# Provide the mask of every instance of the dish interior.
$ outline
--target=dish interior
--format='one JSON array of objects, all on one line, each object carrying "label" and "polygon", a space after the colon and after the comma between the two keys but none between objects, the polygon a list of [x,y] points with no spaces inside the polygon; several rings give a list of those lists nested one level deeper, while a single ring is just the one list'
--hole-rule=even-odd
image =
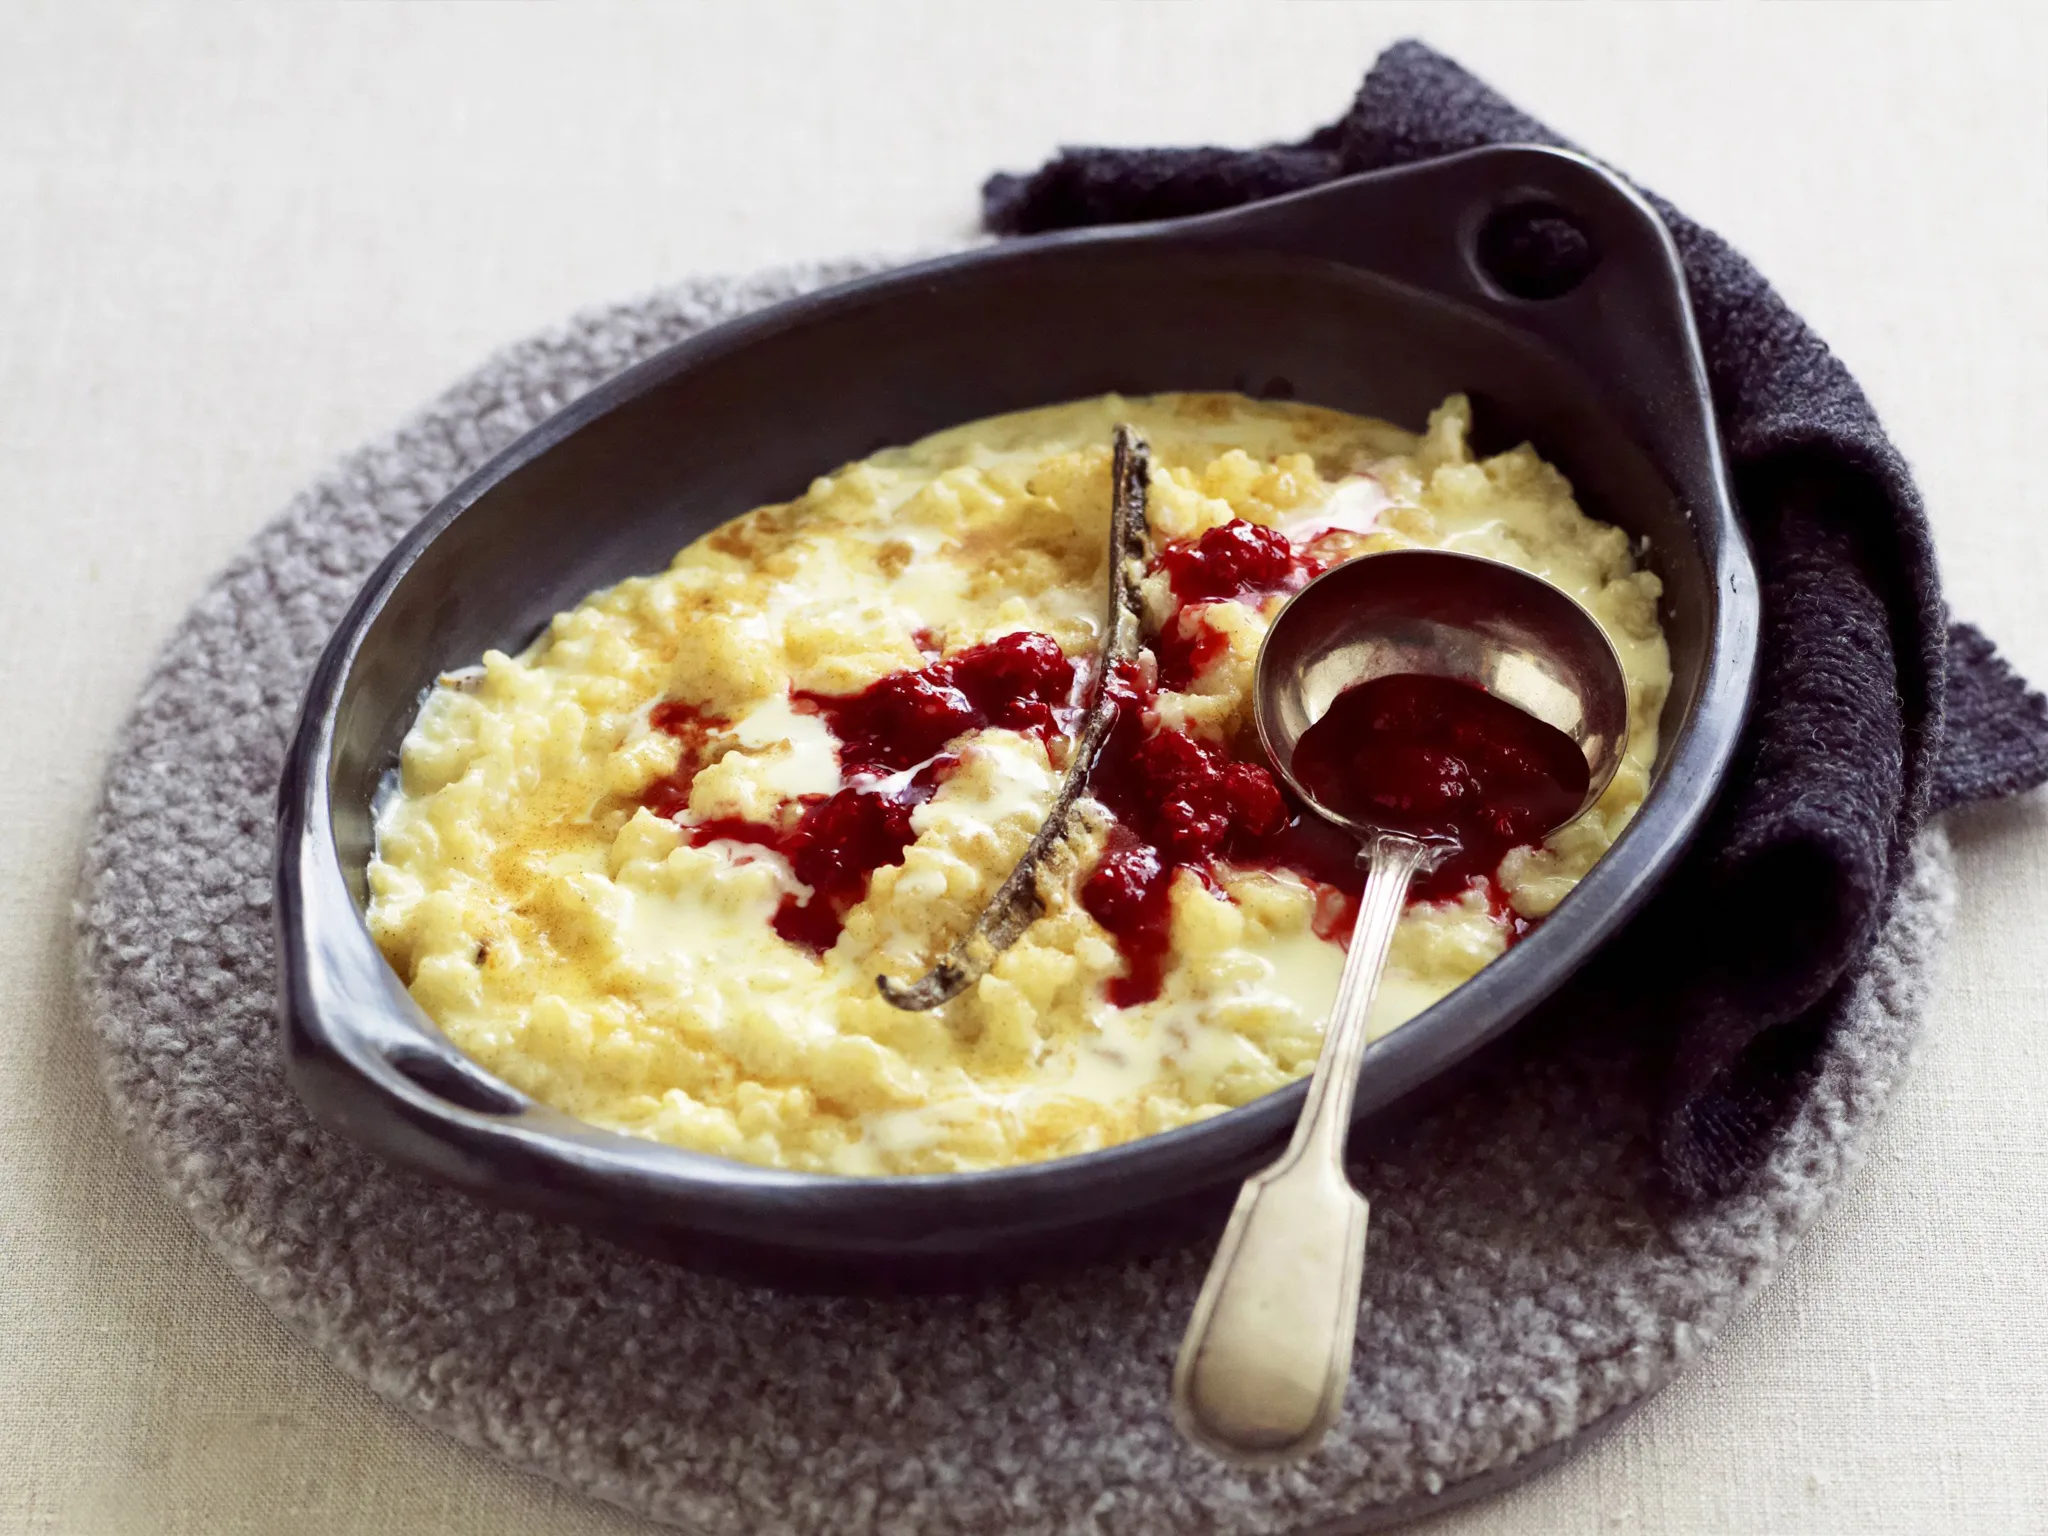
[{"label": "dish interior", "polygon": [[[1066,1253],[1119,1247],[1266,1161],[1288,1130],[1298,1090],[1284,1090],[1211,1120],[1078,1157],[966,1175],[872,1179],[793,1174],[633,1141],[516,1099],[437,1040],[373,945],[363,921],[375,801],[426,688],[490,648],[519,651],[557,611],[635,572],[660,568],[679,547],[753,506],[789,499],[822,470],[960,422],[1094,394],[1210,390],[1306,401],[1414,426],[1450,393],[1470,394],[1483,454],[1531,441],[1568,477],[1586,514],[1626,530],[1657,577],[1672,671],[1649,798],[1629,830],[1551,923],[1374,1050],[1354,1111],[1369,1119],[1434,1081],[1548,995],[1641,903],[1703,813],[1735,733],[1753,658],[1747,558],[1727,517],[1705,403],[1668,382],[1695,366],[1681,336],[1645,339],[1649,397],[1617,399],[1518,325],[1340,262],[1223,245],[1211,234],[1150,233],[1005,247],[887,275],[719,327],[598,387],[477,474],[406,538],[360,596],[321,667],[286,780],[282,853],[286,1042],[294,1083],[323,1118],[394,1157],[491,1197],[597,1226],[658,1251],[787,1279],[792,1265],[901,1274],[906,1263],[1022,1264],[1050,1242]],[[1665,473],[1621,423],[1662,412]]]}]

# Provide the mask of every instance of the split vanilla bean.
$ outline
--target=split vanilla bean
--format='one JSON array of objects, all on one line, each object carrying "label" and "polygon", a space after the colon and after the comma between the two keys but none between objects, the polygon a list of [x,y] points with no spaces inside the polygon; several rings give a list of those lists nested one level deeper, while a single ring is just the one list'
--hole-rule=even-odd
[{"label": "split vanilla bean", "polygon": [[1041,869],[1066,854],[1066,827],[1074,802],[1083,794],[1117,715],[1109,680],[1116,664],[1136,658],[1142,629],[1139,584],[1144,570],[1150,461],[1147,441],[1130,425],[1118,424],[1113,436],[1112,503],[1108,547],[1108,593],[1103,639],[1080,732],[1062,784],[1038,832],[970,930],[923,975],[906,985],[878,976],[879,992],[894,1006],[909,1011],[926,1011],[953,999],[979,979],[1046,909],[1038,886]]}]

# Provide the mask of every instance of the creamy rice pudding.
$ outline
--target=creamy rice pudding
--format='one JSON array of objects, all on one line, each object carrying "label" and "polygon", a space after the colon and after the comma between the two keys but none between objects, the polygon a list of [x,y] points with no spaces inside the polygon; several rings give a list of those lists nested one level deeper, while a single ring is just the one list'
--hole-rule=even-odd
[{"label": "creamy rice pudding", "polygon": [[[444,677],[425,700],[378,816],[368,922],[413,997],[457,1046],[512,1086],[589,1122],[683,1147],[788,1168],[859,1174],[965,1171],[1082,1152],[1192,1122],[1272,1091],[1312,1068],[1360,887],[1349,844],[1289,803],[1260,759],[1247,697],[1266,621],[1289,594],[1334,562],[1417,545],[1491,556],[1546,577],[1586,605],[1616,644],[1631,690],[1628,758],[1593,810],[1542,843],[1418,883],[1396,938],[1371,1027],[1384,1034],[1470,978],[1547,914],[1616,838],[1646,794],[1670,672],[1654,575],[1638,568],[1626,535],[1581,513],[1565,480],[1529,447],[1475,460],[1464,398],[1447,400],[1421,434],[1322,408],[1211,393],[1088,400],[976,422],[836,470],[787,504],[758,508],[694,542],[662,573],[625,580],[558,616],[529,648]],[[1109,679],[1118,719],[1059,859],[1040,872],[1042,914],[966,993],[926,1013],[891,1006],[876,977],[915,978],[971,924],[1032,839],[1058,789],[1097,662],[1105,600],[1111,431],[1125,421],[1151,442],[1145,654]]]}]

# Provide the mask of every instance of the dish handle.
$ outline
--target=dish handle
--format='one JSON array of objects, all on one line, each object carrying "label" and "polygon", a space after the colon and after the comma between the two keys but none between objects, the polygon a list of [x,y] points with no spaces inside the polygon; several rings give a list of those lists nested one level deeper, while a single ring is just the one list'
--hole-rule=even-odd
[{"label": "dish handle", "polygon": [[1183,236],[1336,261],[1489,314],[1520,332],[1532,334],[1587,375],[1642,444],[1667,464],[1683,464],[1725,493],[1726,479],[1704,362],[1679,253],[1666,225],[1651,205],[1623,180],[1582,155],[1538,144],[1485,147],[1396,169],[1363,174],[1291,196],[1181,222]]}]

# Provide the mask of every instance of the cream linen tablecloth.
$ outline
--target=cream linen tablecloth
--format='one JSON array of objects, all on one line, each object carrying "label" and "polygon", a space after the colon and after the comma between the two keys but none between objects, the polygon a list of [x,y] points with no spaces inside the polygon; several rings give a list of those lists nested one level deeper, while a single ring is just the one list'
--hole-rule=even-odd
[{"label": "cream linen tablecloth", "polygon": [[[498,344],[591,301],[634,294],[682,275],[855,251],[912,249],[965,234],[987,169],[1031,166],[1062,140],[1150,143],[1290,137],[1338,112],[1376,49],[1410,31],[1452,52],[1553,125],[1610,155],[1744,248],[1851,362],[1923,478],[1957,609],[1982,623],[2036,679],[2048,679],[2048,499],[2041,482],[2048,329],[2048,13],[1986,7],[1834,8],[735,6],[717,9],[104,8],[0,3],[0,1174],[0,1531],[172,1533],[623,1532],[647,1527],[424,1433],[292,1339],[201,1247],[110,1128],[70,985],[69,894],[103,755],[158,642],[226,556],[334,456],[395,421]],[[1864,1175],[1746,1321],[1694,1373],[1585,1458],[1435,1529],[1463,1533],[2048,1531],[2048,1143],[2048,987],[2039,974],[2048,874],[2048,806],[2037,800],[1975,813],[1956,828],[1964,893],[1957,940],[1923,1050]]]}]

